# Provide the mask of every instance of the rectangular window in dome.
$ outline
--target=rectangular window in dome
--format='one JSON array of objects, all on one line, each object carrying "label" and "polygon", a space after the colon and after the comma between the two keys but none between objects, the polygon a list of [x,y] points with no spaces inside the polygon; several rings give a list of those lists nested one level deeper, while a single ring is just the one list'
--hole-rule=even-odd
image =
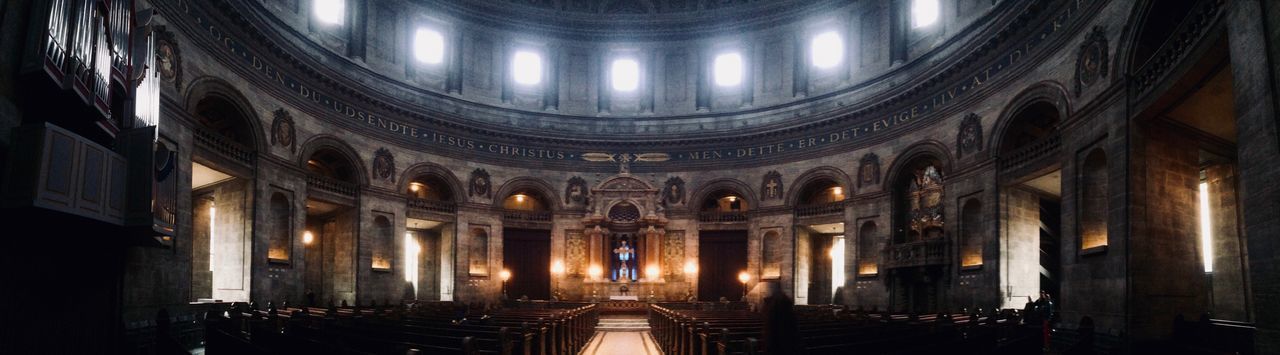
[{"label": "rectangular window in dome", "polygon": [[313,13],[317,20],[326,24],[340,25],[344,23],[345,9],[346,4],[344,0],[313,0]]},{"label": "rectangular window in dome", "polygon": [[445,46],[443,35],[439,32],[428,28],[420,28],[415,32],[414,43],[414,54],[416,59],[420,62],[428,64],[439,64],[443,62]]},{"label": "rectangular window in dome", "polygon": [[936,23],[940,16],[941,8],[939,0],[913,0],[910,9],[913,28],[922,28]]},{"label": "rectangular window in dome", "polygon": [[811,47],[810,54],[812,65],[821,69],[827,69],[832,68],[838,65],[842,62],[844,54],[844,43],[841,37],[835,30],[820,33],[812,38],[811,43]]},{"label": "rectangular window in dome", "polygon": [[713,72],[715,84],[722,87],[736,86],[742,83],[744,65],[741,55],[736,52],[718,54],[713,61]]},{"label": "rectangular window in dome", "polygon": [[535,85],[540,84],[543,74],[543,65],[541,56],[537,53],[529,51],[522,50],[515,52],[512,61],[512,79],[515,83],[523,85]]},{"label": "rectangular window in dome", "polygon": [[626,92],[634,91],[638,88],[640,76],[640,69],[637,61],[632,59],[617,59],[612,63],[611,70],[611,78],[612,86],[615,91]]}]

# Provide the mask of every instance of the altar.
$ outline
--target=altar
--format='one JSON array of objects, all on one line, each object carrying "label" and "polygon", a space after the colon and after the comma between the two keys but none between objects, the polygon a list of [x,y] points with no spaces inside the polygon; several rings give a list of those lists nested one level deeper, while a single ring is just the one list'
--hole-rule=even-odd
[{"label": "altar", "polygon": [[639,301],[639,297],[635,295],[613,295],[609,297],[609,300],[614,301]]}]

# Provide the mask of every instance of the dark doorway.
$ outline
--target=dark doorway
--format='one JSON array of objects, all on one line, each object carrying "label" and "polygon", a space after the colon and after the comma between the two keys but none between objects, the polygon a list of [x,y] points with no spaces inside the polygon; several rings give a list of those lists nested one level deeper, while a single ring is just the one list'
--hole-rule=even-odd
[{"label": "dark doorway", "polygon": [[715,301],[721,297],[725,297],[731,300],[740,300],[743,294],[743,285],[738,279],[738,274],[747,269],[747,231],[743,230],[733,231],[700,231],[699,243],[698,300]]},{"label": "dark doorway", "polygon": [[550,230],[513,229],[503,229],[503,258],[504,268],[510,271],[511,277],[507,284],[507,293],[510,298],[515,299],[526,295],[531,299],[545,300],[550,298]]}]

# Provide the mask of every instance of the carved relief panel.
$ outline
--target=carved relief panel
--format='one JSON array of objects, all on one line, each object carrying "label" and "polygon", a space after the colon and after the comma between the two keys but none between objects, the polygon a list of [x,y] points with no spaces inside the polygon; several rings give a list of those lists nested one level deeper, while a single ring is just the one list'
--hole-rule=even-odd
[{"label": "carved relief panel", "polygon": [[588,261],[587,256],[587,243],[582,230],[565,230],[566,241],[565,244],[565,272],[569,275],[580,276],[585,274],[585,266]]},{"label": "carved relief panel", "polygon": [[683,231],[670,231],[665,234],[663,242],[662,249],[663,266],[664,274],[671,275],[681,272],[685,255],[685,243]]}]

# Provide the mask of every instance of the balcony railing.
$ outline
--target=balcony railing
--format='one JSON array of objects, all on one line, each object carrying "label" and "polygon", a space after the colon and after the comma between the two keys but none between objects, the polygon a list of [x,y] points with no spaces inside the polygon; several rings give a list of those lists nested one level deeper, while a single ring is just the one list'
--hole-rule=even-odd
[{"label": "balcony railing", "polygon": [[947,242],[945,239],[938,239],[891,245],[886,249],[885,263],[888,268],[893,268],[936,265],[944,265],[948,263]]},{"label": "balcony railing", "polygon": [[502,210],[503,222],[521,222],[544,223],[550,223],[552,220],[552,213],[549,211],[529,211],[506,209]]},{"label": "balcony railing", "polygon": [[1001,154],[1000,163],[1002,169],[1012,169],[1050,155],[1055,154],[1060,150],[1061,144],[1061,138],[1060,134],[1054,133],[1049,136],[1041,139],[1026,146],[1017,149],[1011,153],[1005,154]]},{"label": "balcony railing", "polygon": [[431,200],[416,198],[410,198],[408,201],[408,207],[413,210],[417,210],[431,212],[451,214],[456,212],[456,204],[452,202],[448,201]]},{"label": "balcony railing", "polygon": [[830,215],[840,214],[843,213],[844,205],[843,201],[830,202],[832,203],[809,205],[804,205],[796,207],[795,212],[796,217],[810,217]]},{"label": "balcony railing", "polygon": [[705,212],[700,212],[698,216],[699,222],[710,223],[723,223],[746,222],[748,218],[747,213],[743,211],[703,211]]},{"label": "balcony railing", "polygon": [[308,188],[316,189],[344,196],[353,197],[355,196],[358,190],[355,184],[350,183],[322,176],[314,175],[308,175]]},{"label": "balcony railing", "polygon": [[221,136],[203,129],[198,128],[192,130],[196,139],[197,144],[214,152],[224,157],[244,164],[248,166],[253,166],[254,154],[253,152],[236,143],[227,140]]}]

